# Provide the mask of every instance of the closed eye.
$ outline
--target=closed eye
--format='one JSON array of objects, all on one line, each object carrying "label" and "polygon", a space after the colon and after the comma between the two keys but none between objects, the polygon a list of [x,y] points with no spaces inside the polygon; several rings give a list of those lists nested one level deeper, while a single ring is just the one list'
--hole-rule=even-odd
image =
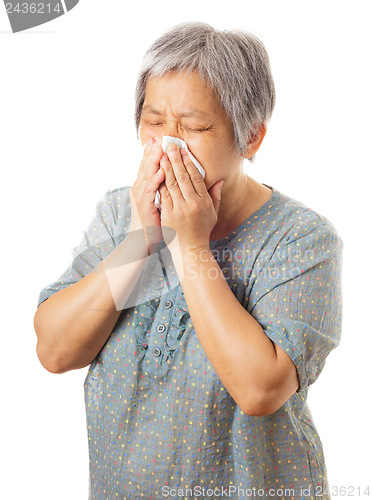
[{"label": "closed eye", "polygon": [[210,130],[210,126],[209,128],[203,128],[195,129],[197,128],[182,127],[186,130],[197,133],[200,132],[202,132]]},{"label": "closed eye", "polygon": [[[181,126],[184,130],[195,133],[199,133],[207,131],[211,129],[211,127],[197,128],[193,128],[189,127]],[[164,123],[162,122],[150,122],[146,121],[145,124],[151,127],[159,127],[164,125]]]},{"label": "closed eye", "polygon": [[164,125],[163,123],[159,122],[156,123],[146,122],[147,125],[157,127],[155,126],[160,126]]}]

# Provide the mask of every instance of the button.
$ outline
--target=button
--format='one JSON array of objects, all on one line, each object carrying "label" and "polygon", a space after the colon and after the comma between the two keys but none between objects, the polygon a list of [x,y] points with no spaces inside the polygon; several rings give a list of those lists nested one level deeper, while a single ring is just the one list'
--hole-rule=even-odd
[{"label": "button", "polygon": [[170,300],[166,300],[164,303],[164,307],[167,309],[171,308],[173,304],[174,303]]},{"label": "button", "polygon": [[164,324],[159,324],[157,327],[157,331],[160,333],[163,333],[164,332],[166,328]]},{"label": "button", "polygon": [[155,348],[153,351],[153,355],[157,357],[159,357],[161,354],[161,349],[159,348]]}]

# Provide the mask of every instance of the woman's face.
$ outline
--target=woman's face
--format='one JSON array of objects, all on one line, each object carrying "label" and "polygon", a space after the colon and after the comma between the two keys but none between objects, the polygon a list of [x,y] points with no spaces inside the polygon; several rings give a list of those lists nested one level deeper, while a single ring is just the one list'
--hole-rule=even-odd
[{"label": "woman's face", "polygon": [[186,142],[191,152],[203,167],[206,173],[204,180],[207,190],[220,179],[228,180],[240,168],[243,158],[235,148],[234,141],[233,126],[225,111],[221,108],[217,96],[202,81],[197,73],[171,72],[160,78],[150,78],[147,82],[140,122],[140,139],[143,145],[149,138],[159,137],[166,135],[181,138]]}]

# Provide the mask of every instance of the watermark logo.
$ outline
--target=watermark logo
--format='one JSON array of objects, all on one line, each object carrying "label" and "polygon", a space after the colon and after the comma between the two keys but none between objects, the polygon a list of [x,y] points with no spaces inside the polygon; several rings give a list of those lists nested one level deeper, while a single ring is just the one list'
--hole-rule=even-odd
[{"label": "watermark logo", "polygon": [[5,7],[13,33],[20,32],[51,21],[63,15],[71,10],[78,4],[79,0],[45,0],[41,2],[24,1],[22,2],[15,0],[4,0]]},{"label": "watermark logo", "polygon": [[194,497],[212,499],[221,498],[235,498],[238,496],[240,499],[245,498],[257,498],[261,499],[266,498],[292,498],[296,497],[307,498],[314,498],[314,493],[311,483],[308,488],[301,486],[299,490],[292,488],[259,488],[255,487],[249,488],[245,488],[233,485],[216,487],[195,485],[194,487],[172,487],[165,485],[161,487],[161,493],[163,497],[168,498],[185,498],[183,497],[192,498]]},{"label": "watermark logo", "polygon": [[[117,310],[120,311],[160,297],[178,286],[183,278],[183,266],[175,267],[174,262],[180,260],[181,251],[176,233],[172,228],[164,226],[146,226],[146,229],[131,230],[121,242],[117,241],[114,248],[104,259],[101,265],[96,266],[92,272],[96,274],[104,272]],[[88,234],[84,232],[84,240],[81,245],[73,250],[73,268],[82,273],[94,255],[105,255],[108,248],[112,247],[113,241],[94,239],[93,243]]]},{"label": "watermark logo", "polygon": [[[316,251],[287,247],[276,249],[275,256],[269,253],[261,257],[256,250],[246,246],[232,250],[230,248],[202,249],[192,246],[182,248],[176,230],[165,226],[146,226],[145,229],[132,230],[120,241],[116,241],[114,249],[112,240],[100,241],[93,232],[93,242],[86,232],[82,244],[73,251],[74,266],[78,269],[85,268],[94,254],[106,255],[108,248],[113,248],[110,254],[105,257],[103,267],[97,266],[93,272],[100,273],[104,270],[115,305],[118,311],[147,302],[166,294],[183,282],[185,271],[189,280],[206,279],[210,280],[221,279],[221,272],[231,286],[248,287],[248,283],[257,281],[266,289],[271,290],[281,283],[303,276],[309,266],[317,263]],[[208,261],[219,263],[219,269],[208,265]]]}]

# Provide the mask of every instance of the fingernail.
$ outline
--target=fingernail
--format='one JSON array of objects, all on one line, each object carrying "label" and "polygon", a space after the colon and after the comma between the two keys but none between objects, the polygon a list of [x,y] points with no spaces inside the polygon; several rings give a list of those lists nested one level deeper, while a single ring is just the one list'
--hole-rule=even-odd
[{"label": "fingernail", "polygon": [[188,155],[187,150],[184,148],[183,148],[179,151],[181,151],[181,155],[184,157]]}]

